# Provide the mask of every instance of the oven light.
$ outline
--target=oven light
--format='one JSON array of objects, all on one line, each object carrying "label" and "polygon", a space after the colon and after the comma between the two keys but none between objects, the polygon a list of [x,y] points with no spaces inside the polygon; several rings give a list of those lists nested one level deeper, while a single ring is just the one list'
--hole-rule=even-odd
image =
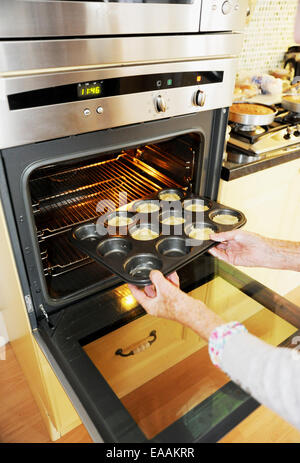
[{"label": "oven light", "polygon": [[136,306],[136,301],[134,297],[130,294],[128,294],[128,295],[122,298],[121,301],[122,307],[127,310],[130,310]]}]

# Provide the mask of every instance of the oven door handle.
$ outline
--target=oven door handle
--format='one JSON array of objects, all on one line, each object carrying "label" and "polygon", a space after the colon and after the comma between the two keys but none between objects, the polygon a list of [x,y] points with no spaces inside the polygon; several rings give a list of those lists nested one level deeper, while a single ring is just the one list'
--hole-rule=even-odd
[{"label": "oven door handle", "polygon": [[150,332],[148,337],[152,337],[153,339],[148,340],[148,339],[141,343],[133,349],[126,353],[124,353],[122,348],[117,349],[115,353],[115,355],[119,355],[123,357],[127,357],[142,352],[147,349],[156,341],[157,337],[156,330],[153,330]]}]

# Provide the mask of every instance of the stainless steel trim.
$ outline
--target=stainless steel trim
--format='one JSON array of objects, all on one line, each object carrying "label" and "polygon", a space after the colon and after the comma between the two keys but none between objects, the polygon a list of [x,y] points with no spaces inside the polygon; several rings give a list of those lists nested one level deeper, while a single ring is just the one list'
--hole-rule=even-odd
[{"label": "stainless steel trim", "polygon": [[[160,64],[144,66],[126,67],[88,71],[82,71],[34,76],[18,77],[2,79],[2,84],[0,88],[0,111],[2,118],[0,133],[0,148],[14,146],[73,135],[136,123],[144,122],[231,106],[236,71],[237,59],[233,59],[207,60],[178,63]],[[21,110],[10,111],[7,99],[7,94],[71,83],[115,77],[161,73],[192,71],[209,71],[224,71],[223,82],[211,84],[201,85],[201,90],[206,93],[206,100],[203,107],[194,106],[194,95],[200,86],[177,88],[110,97],[93,99]],[[167,111],[158,113],[154,102],[159,94],[166,100]],[[100,104],[102,108],[102,113],[96,112]],[[89,115],[84,111],[89,108]]]},{"label": "stainless steel trim", "polygon": [[200,26],[200,32],[213,31],[225,31],[229,30],[236,31],[241,31],[244,29],[248,12],[249,4],[249,0],[202,0],[202,6]]},{"label": "stainless steel trim", "polygon": [[0,35],[3,38],[87,36],[121,35],[195,32],[199,31],[201,0],[195,0],[191,4],[133,3],[113,3],[105,1],[91,2],[79,1],[25,0],[1,0]]},{"label": "stainless steel trim", "polygon": [[0,76],[40,73],[46,73],[71,70],[75,69],[100,68],[125,65],[131,65],[160,62],[167,62],[206,59],[213,59],[223,57],[238,56],[242,48],[242,34],[236,33],[222,33],[216,34],[152,37],[138,37],[86,39],[19,41],[6,41],[0,42]]}]

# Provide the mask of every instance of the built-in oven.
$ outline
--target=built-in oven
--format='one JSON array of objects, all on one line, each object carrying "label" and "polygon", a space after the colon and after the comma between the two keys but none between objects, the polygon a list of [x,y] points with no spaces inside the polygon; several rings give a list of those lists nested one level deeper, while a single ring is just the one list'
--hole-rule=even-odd
[{"label": "built-in oven", "polygon": [[235,0],[231,1],[223,0],[109,0],[103,1],[87,0],[2,0],[1,9],[7,21],[1,22],[0,37],[59,37],[119,35],[182,33],[192,33],[212,31],[223,31],[242,30],[244,26],[248,4],[248,0]]},{"label": "built-in oven", "polygon": [[7,97],[4,104],[8,111],[4,122],[2,143],[12,144],[19,138],[19,144],[2,150],[3,161],[10,189],[26,264],[32,270],[28,273],[31,287],[35,289],[39,310],[51,312],[83,297],[121,282],[69,243],[68,234],[73,227],[97,219],[101,214],[97,205],[104,200],[111,200],[111,207],[117,207],[123,194],[128,202],[156,193],[161,189],[174,187],[213,198],[217,197],[228,108],[233,90],[235,59],[223,60],[201,61],[88,71],[74,71],[60,74],[5,78]]}]

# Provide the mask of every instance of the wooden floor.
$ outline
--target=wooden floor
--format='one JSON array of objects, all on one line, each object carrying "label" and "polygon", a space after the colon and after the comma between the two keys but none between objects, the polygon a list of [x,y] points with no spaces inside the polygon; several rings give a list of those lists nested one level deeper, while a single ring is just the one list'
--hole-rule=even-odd
[{"label": "wooden floor", "polygon": [[[5,348],[5,360],[0,360],[0,443],[49,443],[50,441],[46,428],[43,422],[37,406],[30,391],[21,369],[9,344]],[[300,432],[298,431],[265,407],[261,406],[239,425],[223,438],[220,442],[225,443],[300,443]],[[92,443],[91,439],[83,424],[59,439],[56,443]],[[300,288],[288,294],[288,299],[300,305]]]}]

